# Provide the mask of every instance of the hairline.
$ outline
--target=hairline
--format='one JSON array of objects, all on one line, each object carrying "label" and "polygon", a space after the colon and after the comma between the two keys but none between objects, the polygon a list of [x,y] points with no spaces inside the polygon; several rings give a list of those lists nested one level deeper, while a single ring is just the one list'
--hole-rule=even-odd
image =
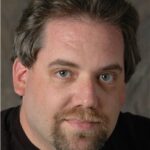
[{"label": "hairline", "polygon": [[[40,38],[39,36],[39,40],[34,41],[36,42],[37,41],[39,42],[40,40],[40,48],[37,54],[38,57],[38,54],[41,50],[42,49],[42,45],[44,42],[45,37],[46,33],[45,32],[47,28],[48,24],[49,24],[54,21],[57,20],[55,21],[59,20],[57,21],[61,20],[59,21],[71,20],[77,22],[81,22],[85,23],[89,20],[91,22],[99,24],[104,24],[108,25],[113,26],[121,33],[123,39],[124,45],[124,52],[125,50],[125,41],[123,32],[120,26],[107,20],[107,22],[104,18],[103,20],[102,17],[98,17],[100,18],[96,17],[92,18],[92,16],[87,13],[82,13],[80,14],[76,13],[78,14],[68,15],[69,14],[62,16],[58,16],[60,15],[52,17],[48,17],[41,27],[39,34]],[[31,65],[32,66],[35,62]]]}]

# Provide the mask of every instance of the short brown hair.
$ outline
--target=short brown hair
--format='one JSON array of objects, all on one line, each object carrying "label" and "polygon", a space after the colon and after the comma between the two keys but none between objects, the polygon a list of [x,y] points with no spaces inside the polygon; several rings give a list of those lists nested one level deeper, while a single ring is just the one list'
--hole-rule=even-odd
[{"label": "short brown hair", "polygon": [[116,25],[121,29],[124,39],[125,48],[124,55],[125,77],[125,82],[128,82],[131,76],[134,72],[136,66],[140,60],[139,52],[137,46],[136,34],[139,22],[138,15],[136,11],[132,5],[128,2],[124,0],[33,0],[29,5],[29,6],[24,12],[19,25],[16,32],[14,43],[14,47],[15,51],[14,55],[11,60],[13,60],[18,57],[21,60],[22,64],[29,68],[31,67],[36,60],[37,55],[41,47],[41,43],[40,36],[42,32],[42,29],[47,21],[51,18],[58,17],[70,17],[74,15],[77,16],[82,16],[83,14],[88,16],[92,19],[95,18],[99,20],[103,20],[114,25]]}]

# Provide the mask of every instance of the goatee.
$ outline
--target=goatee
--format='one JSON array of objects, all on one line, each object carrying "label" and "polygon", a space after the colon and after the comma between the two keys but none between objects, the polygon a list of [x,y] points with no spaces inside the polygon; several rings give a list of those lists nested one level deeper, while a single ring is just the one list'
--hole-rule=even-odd
[{"label": "goatee", "polygon": [[[76,107],[69,110],[67,110],[57,113],[55,117],[55,123],[51,137],[53,140],[53,145],[56,149],[57,150],[101,150],[108,138],[108,127],[109,122],[108,117],[101,113],[98,113],[95,109],[89,108]],[[62,125],[64,122],[72,119],[76,119],[85,122],[91,122],[95,124],[96,124],[95,127],[90,130],[72,130]]]}]

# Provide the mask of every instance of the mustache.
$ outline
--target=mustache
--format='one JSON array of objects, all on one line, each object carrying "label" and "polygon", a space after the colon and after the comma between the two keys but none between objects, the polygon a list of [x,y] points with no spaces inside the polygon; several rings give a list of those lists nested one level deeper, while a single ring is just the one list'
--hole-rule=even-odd
[{"label": "mustache", "polygon": [[106,116],[102,113],[99,113],[96,109],[92,108],[91,108],[75,107],[69,110],[65,110],[60,112],[56,114],[55,118],[57,122],[61,122],[67,120],[77,120],[87,122],[101,123],[105,123],[109,121],[108,120]]}]

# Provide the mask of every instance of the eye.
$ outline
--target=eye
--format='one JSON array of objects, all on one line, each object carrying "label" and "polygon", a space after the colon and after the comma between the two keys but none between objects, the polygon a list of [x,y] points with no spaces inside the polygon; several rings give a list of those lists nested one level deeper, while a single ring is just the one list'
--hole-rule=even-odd
[{"label": "eye", "polygon": [[106,83],[112,83],[114,79],[114,76],[110,73],[104,73],[99,76],[99,80],[100,80]]},{"label": "eye", "polygon": [[71,76],[71,72],[67,70],[61,70],[56,73],[57,77],[62,78],[70,78]]}]

